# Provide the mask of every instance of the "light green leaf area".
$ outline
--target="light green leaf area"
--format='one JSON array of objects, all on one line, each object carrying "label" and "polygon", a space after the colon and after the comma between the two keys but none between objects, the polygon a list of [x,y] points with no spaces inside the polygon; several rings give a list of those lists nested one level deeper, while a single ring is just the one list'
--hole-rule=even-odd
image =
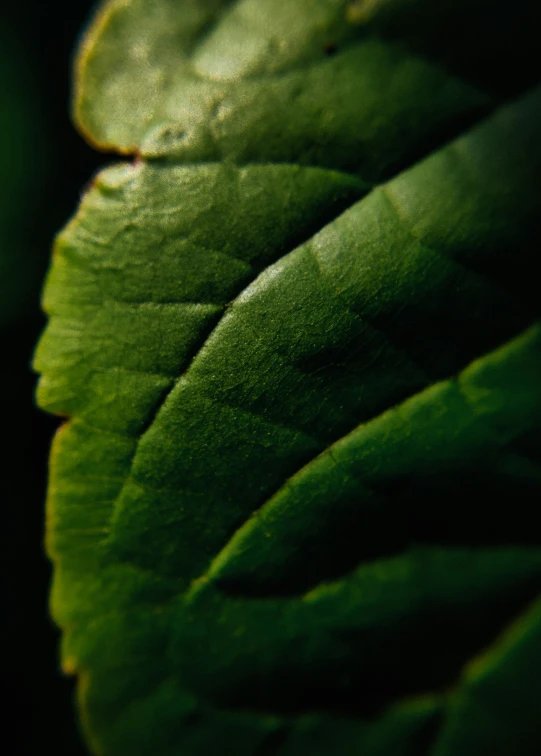
[{"label": "light green leaf area", "polygon": [[[114,164],[97,175],[74,217],[57,239],[43,298],[49,322],[36,353],[39,405],[67,418],[52,443],[46,547],[55,565],[51,612],[63,631],[62,659],[65,672],[77,674],[81,717],[90,748],[100,756],[300,756],[425,756],[533,756],[539,752],[541,548],[537,512],[541,498],[541,323],[535,261],[540,246],[541,90],[531,85],[540,78],[524,24],[487,15],[487,3],[442,3],[438,14],[423,0],[349,3],[332,0],[160,2],[119,0],[105,4],[81,45],[75,115],[84,132],[101,147],[138,154],[132,163]],[[465,12],[471,22],[462,35],[440,43],[441,26],[462,30]],[[516,3],[523,22],[529,4]],[[502,75],[501,50],[509,70]]]}]

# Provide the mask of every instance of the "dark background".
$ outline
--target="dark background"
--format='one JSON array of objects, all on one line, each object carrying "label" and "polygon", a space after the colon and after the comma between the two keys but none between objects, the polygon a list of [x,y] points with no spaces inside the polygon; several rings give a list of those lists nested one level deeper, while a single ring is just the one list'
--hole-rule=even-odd
[{"label": "dark background", "polygon": [[2,347],[0,367],[0,400],[2,404],[3,438],[0,468],[0,503],[2,507],[0,637],[2,653],[1,685],[3,725],[0,749],[7,755],[28,756],[44,752],[60,756],[84,755],[72,704],[74,681],[62,676],[58,662],[58,633],[48,616],[48,593],[51,569],[43,548],[44,504],[48,447],[58,421],[35,409],[33,397],[36,379],[30,368],[33,349],[46,320],[40,312],[39,298],[54,236],[73,213],[85,183],[109,159],[88,147],[72,126],[69,114],[73,49],[94,5],[88,0],[68,3],[25,0],[0,13],[0,138],[5,142],[0,149],[0,253],[10,264],[1,268],[0,336]]}]

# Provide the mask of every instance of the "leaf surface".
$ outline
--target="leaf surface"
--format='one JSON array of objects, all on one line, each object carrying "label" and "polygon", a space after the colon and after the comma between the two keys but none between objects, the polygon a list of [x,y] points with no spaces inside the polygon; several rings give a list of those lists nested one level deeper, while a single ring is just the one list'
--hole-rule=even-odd
[{"label": "leaf surface", "polygon": [[[173,3],[115,0],[105,4],[85,38],[79,58],[75,117],[86,135],[101,147],[138,155],[134,162],[112,165],[96,177],[73,219],[58,237],[43,299],[50,320],[36,353],[41,407],[68,417],[52,444],[46,545],[55,565],[51,612],[64,631],[62,653],[65,671],[78,674],[80,707],[89,743],[97,754],[134,756],[227,753],[238,755],[360,753],[374,756],[537,753],[535,690],[541,658],[536,600],[541,589],[541,554],[535,514],[541,492],[540,439],[541,332],[534,260],[539,247],[540,91],[527,29],[494,21],[491,36],[478,37],[488,3],[444,3],[436,14],[423,2],[259,1]],[[455,30],[467,9],[471,24],[458,40],[436,44],[443,23]],[[514,74],[502,77],[498,59],[504,45]]]}]

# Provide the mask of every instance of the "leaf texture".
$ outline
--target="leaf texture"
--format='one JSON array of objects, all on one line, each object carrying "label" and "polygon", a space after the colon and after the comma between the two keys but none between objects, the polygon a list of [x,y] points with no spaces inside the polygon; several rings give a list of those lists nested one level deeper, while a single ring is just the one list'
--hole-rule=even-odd
[{"label": "leaf texture", "polygon": [[67,418],[52,443],[46,547],[55,565],[51,612],[63,631],[62,659],[65,672],[77,673],[79,703],[87,740],[95,753],[110,756],[358,754],[369,756],[533,755],[538,752],[541,558],[536,512],[541,492],[541,331],[534,261],[539,249],[540,74],[531,27],[533,6],[519,1],[513,19],[490,13],[488,2],[430,4],[421,0],[346,2],[339,0],[184,0],[113,0],[102,5],[81,46],[74,117],[85,135],[100,148],[135,155],[135,161],[112,165],[95,177],[74,218],[57,238],[43,299],[50,320],[35,357],[40,406]]}]

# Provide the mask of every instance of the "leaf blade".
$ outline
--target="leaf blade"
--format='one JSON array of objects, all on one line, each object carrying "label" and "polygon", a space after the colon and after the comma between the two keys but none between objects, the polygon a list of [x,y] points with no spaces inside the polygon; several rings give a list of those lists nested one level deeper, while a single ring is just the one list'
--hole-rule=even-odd
[{"label": "leaf blade", "polygon": [[[64,630],[64,668],[80,675],[80,706],[94,751],[107,754],[208,754],[225,740],[239,754],[326,752],[329,747],[380,755],[423,752],[454,703],[447,690],[465,662],[539,591],[537,535],[517,527],[517,549],[503,543],[460,552],[453,543],[434,548],[409,548],[420,532],[401,533],[403,554],[390,558],[385,542],[374,563],[356,568],[364,553],[354,550],[340,568],[319,558],[331,516],[330,496],[370,497],[369,488],[391,489],[397,475],[414,481],[408,512],[426,483],[422,462],[433,461],[441,488],[442,457],[453,467],[468,450],[489,461],[503,425],[504,475],[528,492],[538,492],[537,330],[526,330],[539,315],[532,265],[538,240],[538,91],[498,108],[502,100],[528,86],[527,48],[511,88],[480,90],[485,73],[471,62],[471,47],[434,53],[434,34],[441,20],[459,17],[451,5],[412,32],[411,9],[399,2],[375,4],[352,30],[353,5],[299,0],[261,24],[253,3],[109,2],[90,33],[81,56],[77,119],[98,145],[142,154],[133,166],[114,166],[99,176],[58,243],[44,298],[51,319],[35,360],[42,377],[37,398],[44,408],[71,416],[53,445],[48,507],[48,551],[56,563],[51,611]],[[399,657],[379,696],[365,687],[367,677],[378,687],[370,642],[354,643],[367,597],[355,587],[371,575],[384,586],[370,632],[377,639],[395,600],[412,626],[401,673]],[[322,469],[320,516],[282,484],[301,468],[311,471],[344,433],[342,462]],[[269,519],[274,532],[243,525],[253,510],[269,511],[284,493],[285,501]],[[392,630],[376,655],[383,668],[402,648]],[[445,645],[451,626],[457,631],[445,664],[423,634]],[[450,729],[467,743],[472,729],[466,708]],[[489,382],[465,403],[462,392],[485,370]],[[423,607],[433,602],[444,619],[423,625]],[[470,625],[477,602],[491,596],[477,630]],[[320,47],[330,29],[340,42],[335,56]],[[371,433],[386,464],[370,468]],[[447,145],[440,145],[491,111],[495,114]],[[531,372],[531,389],[516,406],[516,396]],[[429,446],[407,442],[413,427]],[[328,688],[337,693],[338,712],[324,696]],[[485,6],[479,1],[473,12],[473,30]],[[526,350],[518,369],[510,355]],[[403,449],[397,462],[388,439]],[[294,31],[306,17],[304,38]],[[244,43],[227,48],[231,34]],[[437,425],[447,411],[446,433]],[[286,104],[292,121],[283,125]],[[422,693],[423,701],[401,700]]]}]

